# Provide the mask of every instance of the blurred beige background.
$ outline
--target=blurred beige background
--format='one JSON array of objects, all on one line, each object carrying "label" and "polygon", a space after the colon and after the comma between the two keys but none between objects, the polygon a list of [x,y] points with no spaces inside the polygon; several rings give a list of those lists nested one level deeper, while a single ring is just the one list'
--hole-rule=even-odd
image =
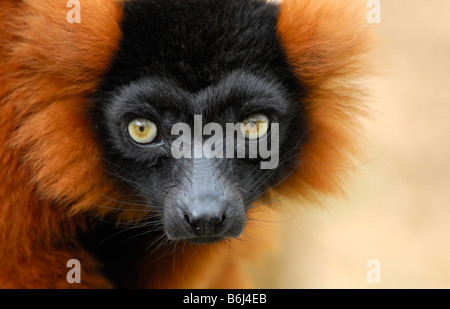
[{"label": "blurred beige background", "polygon": [[[367,134],[369,145],[367,160],[358,169],[357,179],[350,190],[348,200],[328,200],[324,208],[312,207],[301,208],[296,214],[285,214],[279,226],[284,237],[279,250],[270,262],[269,279],[260,280],[261,286],[272,288],[450,288],[450,0],[381,0],[381,24],[375,26],[386,41],[378,57],[387,73],[371,85],[375,95],[370,104],[377,111],[376,120],[367,124]],[[380,260],[381,283],[368,283],[366,275],[369,270],[365,265],[370,258]]]}]

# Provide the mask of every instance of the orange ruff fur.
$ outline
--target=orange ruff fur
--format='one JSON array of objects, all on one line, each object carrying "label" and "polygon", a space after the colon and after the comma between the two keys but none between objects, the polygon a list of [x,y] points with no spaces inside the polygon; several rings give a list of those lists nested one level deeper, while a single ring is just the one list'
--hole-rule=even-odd
[{"label": "orange ruff fur", "polygon": [[[98,0],[82,1],[82,24],[70,24],[65,20],[68,10],[66,0],[1,0],[0,6],[0,288],[109,288],[113,286],[101,273],[101,266],[77,241],[76,234],[78,229],[89,229],[90,218],[115,212],[114,197],[119,194],[112,181],[102,167],[99,149],[89,126],[87,114],[88,104],[87,97],[95,91],[118,46],[120,38],[121,7],[116,2]],[[356,25],[365,21],[364,16],[355,15],[349,1],[305,0],[285,0],[281,5],[278,29],[280,41],[300,81],[308,90],[305,102],[311,128],[310,137],[301,155],[299,167],[277,191],[287,196],[308,200],[315,199],[318,193],[336,193],[341,191],[341,172],[332,171],[347,165],[354,150],[354,119],[363,109],[356,103],[360,92],[348,83],[360,74],[360,55],[364,54],[368,45],[363,28]],[[205,246],[200,250],[190,244],[178,250],[175,264],[172,256],[154,263],[144,259],[138,266],[142,275],[136,284],[140,287],[175,288],[250,287],[252,283],[241,269],[242,259],[228,247],[234,248],[245,255],[260,251],[251,239],[261,239],[265,234],[253,229],[250,221],[246,230],[250,236],[245,240],[231,240],[227,245],[217,244]],[[82,267],[82,284],[69,285],[66,280],[66,262],[74,258],[80,260]],[[138,219],[141,214],[128,211],[117,213],[117,221],[125,222]]]}]

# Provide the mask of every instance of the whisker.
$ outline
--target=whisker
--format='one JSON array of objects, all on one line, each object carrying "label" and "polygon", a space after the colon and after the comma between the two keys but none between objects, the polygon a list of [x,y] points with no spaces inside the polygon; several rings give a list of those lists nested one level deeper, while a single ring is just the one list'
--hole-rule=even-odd
[{"label": "whisker", "polygon": [[111,210],[120,211],[141,212],[150,212],[150,209],[146,210],[147,209],[142,209],[124,208],[120,208],[109,206],[102,205],[98,204],[93,204],[91,205],[97,207]]},{"label": "whisker", "polygon": [[152,208],[158,208],[157,206],[153,206],[148,204],[143,204],[127,201],[118,200],[116,199],[103,194],[99,194],[106,199],[107,199],[111,201],[125,205],[135,206],[139,207]]}]

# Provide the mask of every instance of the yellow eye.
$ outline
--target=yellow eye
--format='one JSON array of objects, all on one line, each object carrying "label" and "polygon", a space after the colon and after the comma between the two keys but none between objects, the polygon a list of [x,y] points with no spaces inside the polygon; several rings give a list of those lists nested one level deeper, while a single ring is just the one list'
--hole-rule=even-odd
[{"label": "yellow eye", "polygon": [[151,121],[144,119],[135,119],[129,123],[128,128],[128,132],[131,138],[136,142],[140,144],[148,144],[152,142],[156,138],[157,134],[157,126]]},{"label": "yellow eye", "polygon": [[242,122],[241,131],[244,136],[249,139],[256,139],[261,138],[267,133],[269,126],[269,121],[268,117],[263,114],[255,114],[248,117]]}]

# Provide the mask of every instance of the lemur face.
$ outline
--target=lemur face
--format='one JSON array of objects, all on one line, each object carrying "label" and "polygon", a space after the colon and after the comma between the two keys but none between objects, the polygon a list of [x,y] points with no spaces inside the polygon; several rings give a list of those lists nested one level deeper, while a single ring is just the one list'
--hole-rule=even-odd
[{"label": "lemur face", "polygon": [[[123,38],[113,63],[96,98],[92,120],[103,147],[103,155],[112,176],[119,179],[125,192],[138,198],[142,205],[148,205],[149,215],[158,218],[161,231],[171,240],[187,240],[198,243],[212,242],[240,235],[245,225],[247,210],[261,199],[269,188],[276,186],[296,168],[299,152],[308,135],[307,121],[300,103],[303,92],[288,64],[276,35],[278,8],[259,1],[220,1],[202,2],[202,11],[194,3],[182,1],[159,1],[157,7],[150,1],[135,1],[124,4]],[[177,130],[184,123],[186,130]],[[252,154],[250,149],[254,146],[257,151]],[[273,165],[266,167],[269,160]],[[180,146],[183,154],[179,156]]]}]

